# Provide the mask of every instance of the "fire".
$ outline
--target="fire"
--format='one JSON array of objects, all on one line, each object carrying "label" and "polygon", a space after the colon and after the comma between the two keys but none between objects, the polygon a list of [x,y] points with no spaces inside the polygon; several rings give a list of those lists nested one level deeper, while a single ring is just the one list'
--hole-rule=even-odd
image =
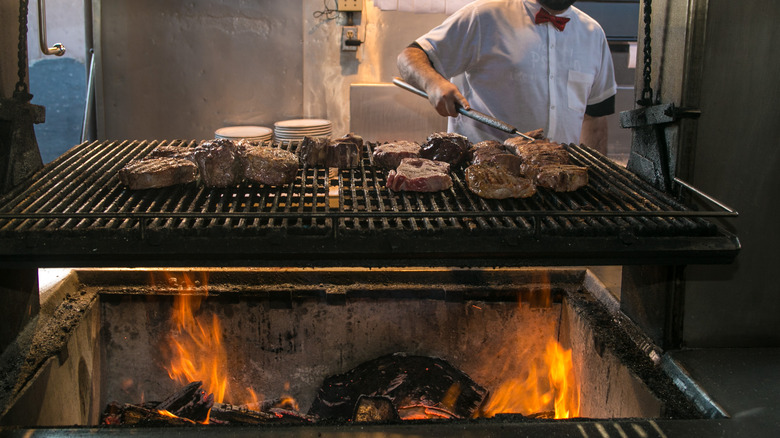
[{"label": "fire", "polygon": [[571,350],[565,350],[556,340],[550,340],[540,361],[531,365],[528,374],[525,378],[517,378],[504,382],[498,390],[492,395],[482,410],[482,416],[489,417],[503,413],[520,413],[525,415],[538,414],[554,410],[554,419],[579,417],[579,387],[574,376]]},{"label": "fire", "polygon": [[205,290],[205,283],[194,281],[190,275],[182,274],[179,278],[168,272],[168,285],[176,285],[181,292],[174,297],[173,329],[169,336],[169,347],[171,351],[171,358],[167,370],[170,377],[183,385],[196,381],[202,381],[204,390],[214,395],[214,400],[219,403],[223,403],[228,387],[227,355],[222,339],[222,333],[220,321],[216,315],[195,317],[200,307],[203,296],[194,294],[199,287]]}]

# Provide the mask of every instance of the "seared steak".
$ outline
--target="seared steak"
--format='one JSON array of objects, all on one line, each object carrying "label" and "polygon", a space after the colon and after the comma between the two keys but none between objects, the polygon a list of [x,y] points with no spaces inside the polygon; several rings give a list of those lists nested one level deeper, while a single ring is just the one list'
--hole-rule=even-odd
[{"label": "seared steak", "polygon": [[500,142],[493,140],[489,140],[474,144],[471,154],[472,155],[471,164],[490,163],[503,168],[510,173],[518,176],[522,176],[522,161],[518,156],[508,152]]},{"label": "seared steak", "polygon": [[397,141],[381,145],[374,149],[373,156],[373,163],[378,166],[388,169],[396,169],[399,165],[402,159],[407,158],[415,158],[419,157],[421,148],[418,142],[410,141]]},{"label": "seared steak", "polygon": [[213,139],[215,140],[204,141],[193,149],[193,157],[200,171],[202,179],[205,185],[211,187],[227,187],[238,184],[243,178],[243,173],[244,167],[241,161],[239,153],[235,143],[228,139]]},{"label": "seared steak", "polygon": [[426,141],[421,148],[420,156],[427,159],[449,163],[454,166],[459,165],[467,159],[471,143],[465,136],[454,133],[440,132],[429,135]]},{"label": "seared steak", "polygon": [[539,167],[536,173],[535,182],[539,186],[551,189],[558,192],[568,192],[576,190],[588,184],[588,175],[587,168],[574,165],[547,165]]},{"label": "seared steak", "polygon": [[363,139],[351,133],[343,137],[332,140],[327,137],[304,137],[298,152],[298,156],[303,163],[309,166],[320,166],[340,168],[350,168],[359,166],[363,151]]},{"label": "seared steak", "polygon": [[522,175],[534,179],[540,167],[550,165],[569,164],[569,154],[561,144],[549,142],[544,140],[538,140],[534,142],[529,142],[521,138],[509,138],[504,143],[507,149],[519,157],[522,161],[521,168]]},{"label": "seared steak", "polygon": [[328,137],[315,137],[305,136],[302,141],[298,151],[298,156],[303,163],[309,166],[322,166],[326,165],[327,150],[330,140]]},{"label": "seared steak", "polygon": [[277,148],[258,146],[246,147],[244,154],[245,166],[245,177],[250,180],[268,185],[283,185],[291,183],[295,180],[299,167],[299,161],[297,156],[290,152]]},{"label": "seared steak", "polygon": [[148,158],[168,157],[169,158],[181,158],[190,160],[194,162],[193,153],[193,148],[164,144],[158,146],[149,153]]},{"label": "seared steak", "polygon": [[132,190],[167,187],[172,185],[189,183],[197,180],[198,176],[198,168],[192,161],[181,158],[158,157],[132,161],[120,170],[118,174],[120,181]]},{"label": "seared steak", "polygon": [[396,170],[390,170],[387,180],[387,188],[394,191],[434,192],[449,189],[452,185],[452,180],[449,174],[450,166],[448,163],[435,161],[422,158],[404,158]]},{"label": "seared steak", "polygon": [[491,199],[522,198],[530,197],[536,193],[536,188],[531,180],[511,173],[504,168],[491,163],[480,163],[471,165],[465,169],[465,176],[469,190],[481,197]]}]

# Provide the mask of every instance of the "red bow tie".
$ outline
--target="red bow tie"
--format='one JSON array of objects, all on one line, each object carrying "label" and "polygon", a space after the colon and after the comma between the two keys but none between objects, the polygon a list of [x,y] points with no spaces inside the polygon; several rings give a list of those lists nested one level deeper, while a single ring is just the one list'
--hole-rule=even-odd
[{"label": "red bow tie", "polygon": [[551,14],[545,9],[541,8],[535,17],[535,24],[539,24],[547,22],[550,22],[554,27],[560,31],[563,31],[566,24],[570,19],[568,18],[556,16]]}]

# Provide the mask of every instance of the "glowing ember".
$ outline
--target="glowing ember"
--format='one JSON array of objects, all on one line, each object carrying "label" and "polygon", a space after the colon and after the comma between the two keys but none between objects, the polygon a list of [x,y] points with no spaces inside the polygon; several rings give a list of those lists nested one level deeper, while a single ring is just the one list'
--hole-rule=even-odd
[{"label": "glowing ember", "polygon": [[514,379],[505,382],[490,398],[482,410],[482,416],[489,417],[504,413],[519,413],[525,415],[537,414],[554,410],[555,419],[579,417],[579,387],[574,376],[571,350],[564,350],[559,343],[554,340],[549,340],[544,357],[530,365],[527,377]]}]

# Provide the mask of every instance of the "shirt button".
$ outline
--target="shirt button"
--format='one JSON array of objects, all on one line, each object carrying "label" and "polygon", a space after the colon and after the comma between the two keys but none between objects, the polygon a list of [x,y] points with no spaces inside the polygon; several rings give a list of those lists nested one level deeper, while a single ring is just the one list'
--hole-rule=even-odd
[{"label": "shirt button", "polygon": [[552,110],[555,110],[556,106],[555,108],[555,105],[553,105],[549,108]]}]

